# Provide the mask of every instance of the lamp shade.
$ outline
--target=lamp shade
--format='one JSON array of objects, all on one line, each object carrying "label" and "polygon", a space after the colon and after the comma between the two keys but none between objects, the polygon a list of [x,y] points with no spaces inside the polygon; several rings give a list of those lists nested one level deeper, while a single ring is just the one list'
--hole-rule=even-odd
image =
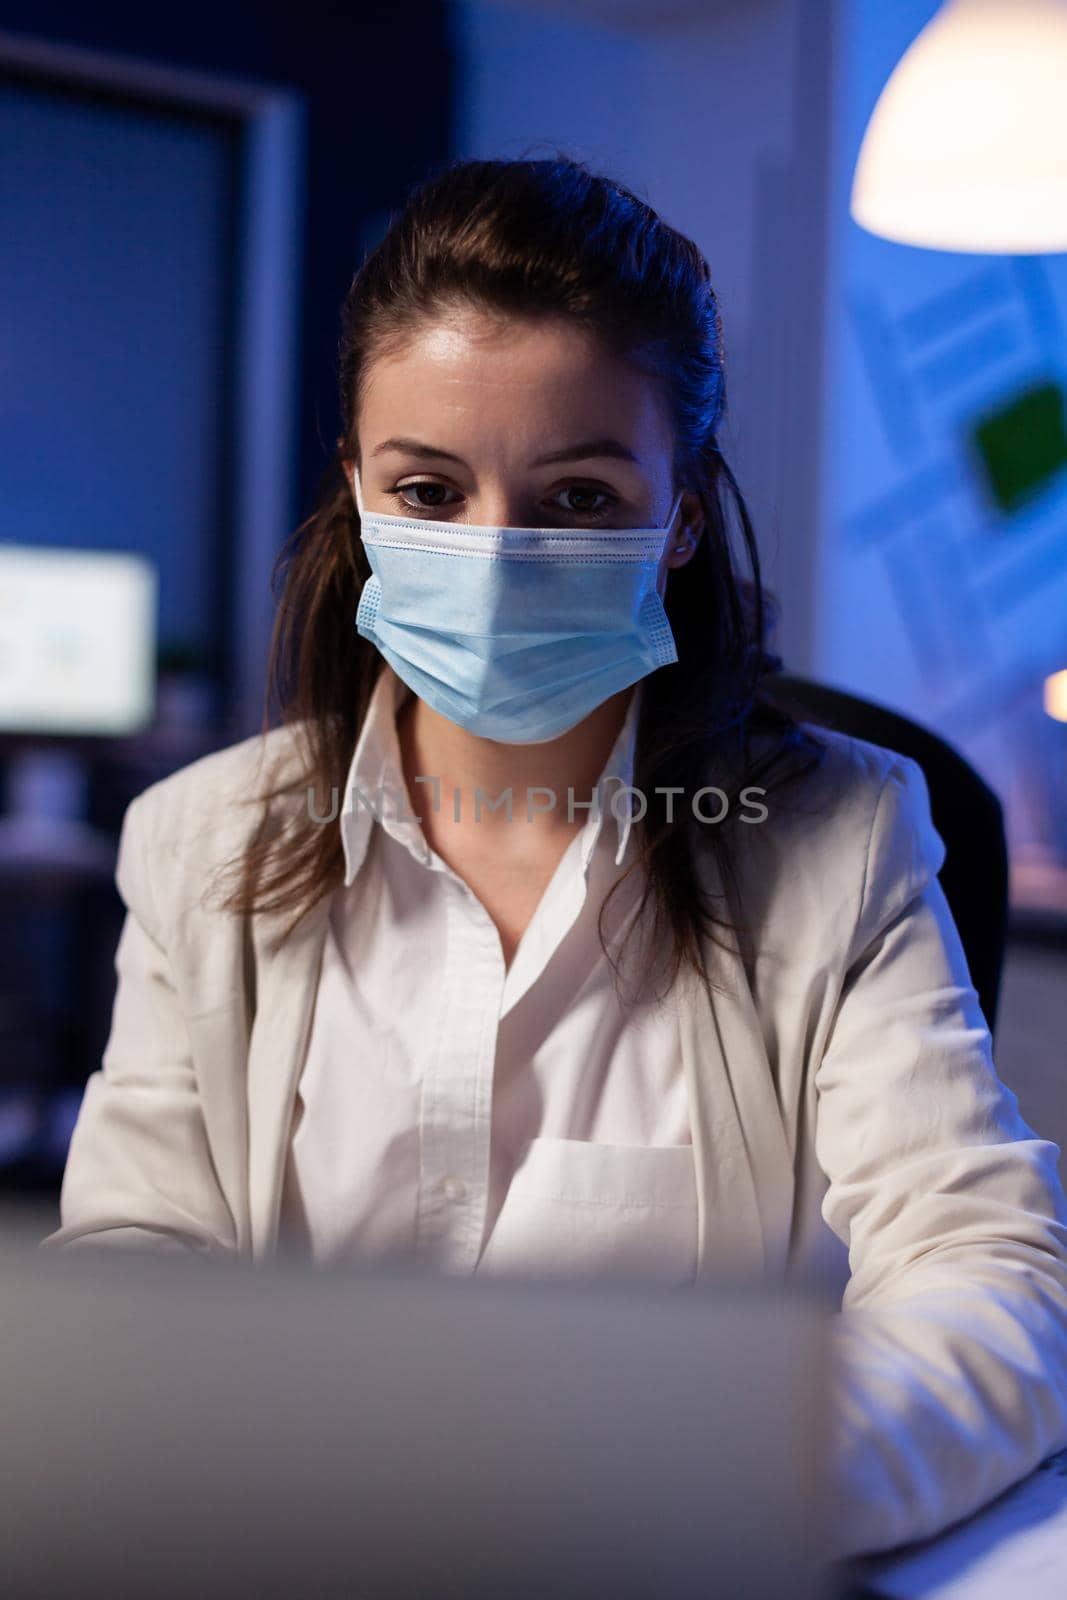
[{"label": "lamp shade", "polygon": [[863,139],[853,181],[850,208],[853,219],[872,233],[900,242],[934,249],[989,253],[1043,253],[1067,250],[1067,0],[948,0],[903,55],[877,102]]}]

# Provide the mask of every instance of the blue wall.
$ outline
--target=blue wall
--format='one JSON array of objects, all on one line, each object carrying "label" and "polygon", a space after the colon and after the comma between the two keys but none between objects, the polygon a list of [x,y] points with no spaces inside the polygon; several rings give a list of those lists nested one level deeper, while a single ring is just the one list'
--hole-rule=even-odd
[{"label": "blue wall", "polygon": [[227,533],[226,462],[231,321],[229,224],[233,186],[231,136],[225,128],[105,100],[7,84],[0,92],[0,143],[5,153],[0,199],[0,302],[4,307],[4,381],[0,389],[0,494],[4,538],[35,544],[139,552],[150,557],[160,570],[160,638],[210,652],[216,643],[216,551]]},{"label": "blue wall", "polygon": [[[930,0],[854,0],[840,8],[839,92],[832,217],[824,523],[821,575],[820,669],[823,676],[892,705],[938,729],[970,757],[1005,802],[1010,840],[1016,850],[1067,846],[1060,752],[1067,730],[1041,711],[1042,680],[1067,665],[1067,475],[1058,449],[1026,499],[1008,508],[1001,504],[976,432],[984,420],[997,419],[1010,434],[1012,409],[1029,389],[1045,383],[1067,390],[1067,256],[1010,257],[930,251],[890,242],[864,231],[848,217],[848,194],[864,129],[883,86],[906,47],[939,7]],[[1024,416],[1017,448],[1028,443]]]},{"label": "blue wall", "polygon": [[359,256],[367,221],[396,204],[406,187],[452,149],[453,80],[446,0],[360,0],[359,5],[339,5],[327,0],[284,0],[268,6],[260,0],[187,0],[180,8],[131,5],[124,0],[97,0],[89,7],[72,0],[0,0],[0,27],[21,35],[126,55],[148,61],[278,84],[305,95],[308,113],[299,426],[298,513],[306,516],[336,431],[336,350],[339,307]]}]

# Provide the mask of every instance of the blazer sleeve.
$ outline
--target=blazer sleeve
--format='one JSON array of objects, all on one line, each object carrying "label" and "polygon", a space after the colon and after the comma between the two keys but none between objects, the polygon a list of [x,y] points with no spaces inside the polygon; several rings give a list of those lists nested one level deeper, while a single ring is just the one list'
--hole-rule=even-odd
[{"label": "blazer sleeve", "polygon": [[836,1542],[840,1557],[878,1551],[930,1536],[978,1509],[1067,1443],[1067,1202],[1057,1168],[1058,1146],[1034,1135],[993,1065],[991,1038],[937,874],[946,850],[932,823],[926,779],[916,761],[897,755],[880,790],[871,826],[865,879],[842,990],[819,1070],[816,1155],[829,1181],[822,1216],[849,1248],[851,1276],[831,1326]]},{"label": "blazer sleeve", "polygon": [[145,795],[130,803],[123,820],[115,879],[126,910],[115,958],[117,989],[102,1067],[89,1075],[69,1147],[60,1194],[60,1228],[40,1241],[38,1248],[66,1248],[97,1245],[210,1256],[229,1256],[238,1248],[234,1221],[217,1179],[199,1099],[189,1039],[165,948],[160,938],[152,893]]}]

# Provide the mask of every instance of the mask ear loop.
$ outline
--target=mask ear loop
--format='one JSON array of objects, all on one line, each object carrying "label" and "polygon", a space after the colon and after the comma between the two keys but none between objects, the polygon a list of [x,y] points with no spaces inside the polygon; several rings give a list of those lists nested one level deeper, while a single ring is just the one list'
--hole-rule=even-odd
[{"label": "mask ear loop", "polygon": [[679,491],[673,504],[665,524],[664,529],[669,539],[671,529],[678,511],[682,497],[684,491]]},{"label": "mask ear loop", "polygon": [[679,491],[672,505],[664,526],[668,533],[672,526],[680,504],[683,495],[683,491]]},{"label": "mask ear loop", "polygon": [[362,499],[359,468],[353,463],[352,476],[354,495],[358,513],[362,519],[364,509]]}]

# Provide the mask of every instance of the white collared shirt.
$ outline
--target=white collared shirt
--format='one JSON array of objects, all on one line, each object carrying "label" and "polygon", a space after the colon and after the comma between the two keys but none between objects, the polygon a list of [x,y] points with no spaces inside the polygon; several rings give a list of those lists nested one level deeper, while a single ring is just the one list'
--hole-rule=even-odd
[{"label": "white collared shirt", "polygon": [[[622,1007],[597,935],[597,913],[632,851],[630,807],[618,787],[631,785],[640,681],[600,780],[601,804],[569,843],[506,971],[498,929],[472,890],[430,847],[413,812],[434,803],[430,784],[411,798],[404,783],[396,723],[409,689],[388,664],[383,665],[350,765],[339,825],[346,859],[345,883],[332,898],[307,1051],[297,1092],[282,1197],[279,1247],[318,1261],[390,1260],[450,1272],[622,1274],[672,1283],[691,1282],[696,1266],[697,1202],[688,1103],[671,1000]],[[640,895],[638,868],[617,893],[605,917],[605,934],[615,955]],[[643,939],[635,932],[622,970],[627,994]],[[512,826],[524,826],[525,796],[516,794]]]}]

